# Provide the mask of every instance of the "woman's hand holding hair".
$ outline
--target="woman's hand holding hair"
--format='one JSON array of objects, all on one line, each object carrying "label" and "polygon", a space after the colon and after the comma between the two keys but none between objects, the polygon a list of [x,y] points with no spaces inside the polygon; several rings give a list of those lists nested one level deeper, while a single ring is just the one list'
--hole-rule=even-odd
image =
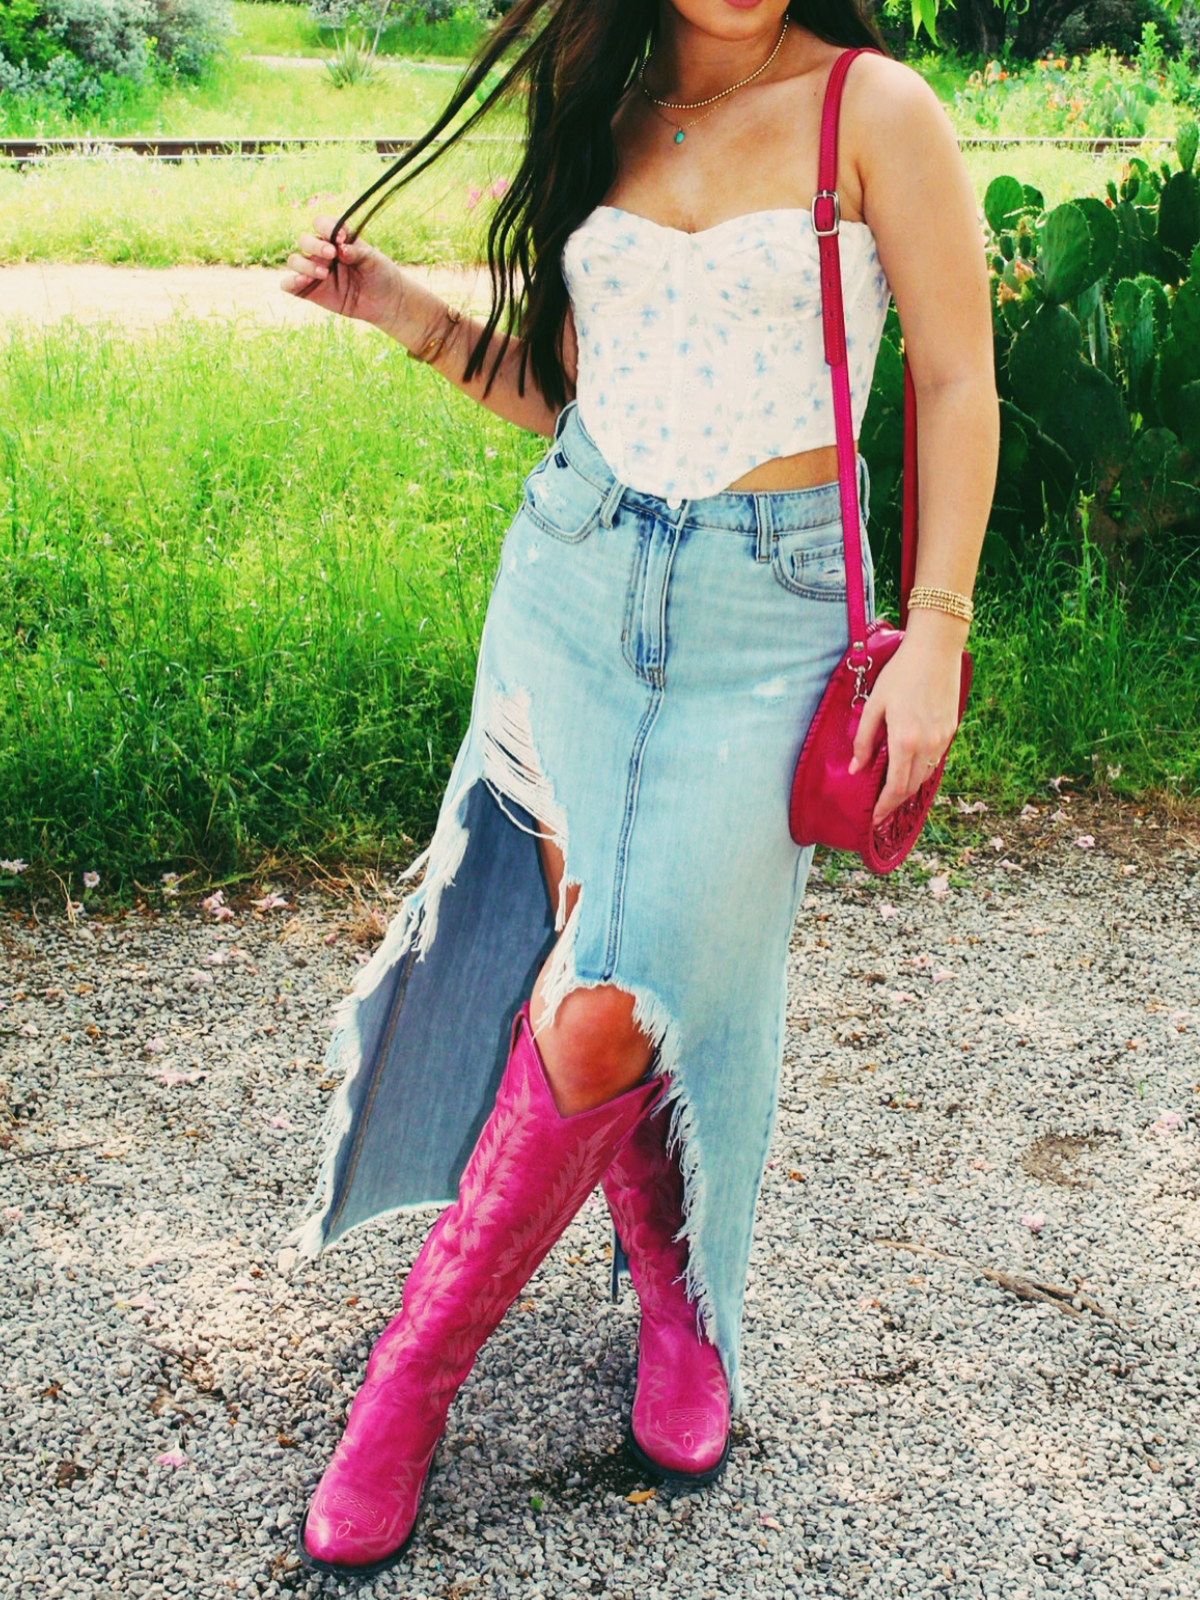
[{"label": "woman's hand holding hair", "polygon": [[[395,324],[405,297],[405,277],[401,269],[377,248],[360,239],[349,242],[345,226],[339,232],[337,250],[331,241],[336,216],[313,216],[313,232],[301,233],[295,250],[287,259],[288,274],[281,280],[281,289],[337,314],[383,326]],[[338,267],[336,280],[332,268],[336,257]]]},{"label": "woman's hand holding hair", "polygon": [[961,660],[969,625],[941,612],[915,609],[908,617],[903,641],[880,671],[863,708],[854,743],[851,773],[869,762],[885,725],[888,755],[885,784],[872,814],[875,826],[923,784],[948,748],[958,725]]}]

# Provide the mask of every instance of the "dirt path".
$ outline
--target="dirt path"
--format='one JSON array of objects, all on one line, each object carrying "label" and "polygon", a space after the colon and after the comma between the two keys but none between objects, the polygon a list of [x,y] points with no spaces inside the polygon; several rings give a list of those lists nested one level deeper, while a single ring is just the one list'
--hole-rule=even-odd
[{"label": "dirt path", "polygon": [[[149,328],[171,319],[176,312],[192,318],[246,318],[253,325],[296,325],[326,314],[280,288],[285,268],[195,266],[154,269],[90,263],[34,263],[0,267],[0,327],[22,319],[46,326],[69,316],[84,322],[116,320],[133,329]],[[417,279],[453,302],[480,311],[488,302],[487,270],[415,267],[409,269]]]}]

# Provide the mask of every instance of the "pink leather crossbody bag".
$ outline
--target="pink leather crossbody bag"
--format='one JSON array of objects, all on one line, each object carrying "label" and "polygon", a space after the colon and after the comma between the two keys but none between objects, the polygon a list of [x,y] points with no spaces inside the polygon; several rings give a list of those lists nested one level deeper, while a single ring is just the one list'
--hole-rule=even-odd
[{"label": "pink leather crossbody bag", "polygon": [[[823,104],[818,189],[811,209],[819,246],[825,355],[831,371],[837,444],[850,647],[834,671],[806,735],[793,778],[789,809],[790,832],[797,845],[819,844],[859,854],[865,866],[877,874],[897,868],[915,844],[943,776],[946,751],[926,781],[876,827],[871,818],[886,778],[888,755],[885,735],[866,764],[851,776],[848,770],[863,705],[880,672],[902,642],[917,557],[917,467],[915,393],[908,364],[904,359],[904,419],[903,516],[899,628],[880,618],[866,623],[860,519],[838,235],[841,208],[836,190],[838,113],[844,79],[853,60],[865,50],[848,49],[838,58],[830,74]],[[963,650],[958,718],[964,715],[972,676],[972,657]]]}]

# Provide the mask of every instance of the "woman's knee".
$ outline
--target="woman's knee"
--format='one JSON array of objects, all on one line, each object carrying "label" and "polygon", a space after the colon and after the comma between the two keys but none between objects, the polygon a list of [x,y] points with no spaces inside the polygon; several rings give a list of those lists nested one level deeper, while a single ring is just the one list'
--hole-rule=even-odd
[{"label": "woman's knee", "polygon": [[560,1001],[552,1021],[546,1024],[539,982],[535,987],[531,1012],[538,1044],[561,1112],[565,1114],[598,1105],[631,1087],[643,1077],[654,1053],[648,1037],[633,1021],[634,997],[612,985],[572,990]]}]

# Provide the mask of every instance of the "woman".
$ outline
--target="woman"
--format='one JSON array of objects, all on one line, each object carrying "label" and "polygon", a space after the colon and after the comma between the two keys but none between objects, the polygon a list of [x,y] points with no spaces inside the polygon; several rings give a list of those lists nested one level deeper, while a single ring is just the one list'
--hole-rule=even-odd
[{"label": "woman", "polygon": [[[450,1200],[420,1250],[299,1534],[304,1561],[329,1571],[365,1574],[392,1564],[408,1546],[450,1402],[487,1337],[597,1182],[602,1183],[627,1265],[641,1304],[638,1377],[628,1440],[642,1466],[675,1485],[711,1482],[727,1461],[730,1414],[743,1406],[738,1340],[754,1210],[773,1123],[783,1036],[785,953],[812,859],[788,835],[787,787],[805,729],[847,640],[837,469],[812,220],[822,93],[843,47],[879,43],[854,0],[522,0],[490,37],[427,141],[464,105],[506,48],[521,46],[505,84],[529,83],[527,148],[488,233],[495,299],[487,322],[461,316],[331,217],[300,237],[283,288],[379,326],[481,404],[552,442],[530,474],[506,537],[481,643],[471,722],[448,785],[424,875],[346,1005],[330,1054],[345,1076],[331,1123],[318,1212],[300,1239],[312,1253],[371,1215]],[[974,197],[946,117],[920,77],[880,53],[854,60],[842,103],[838,190],[855,431],[862,420],[889,295],[897,300],[919,404],[921,543],[917,584],[943,592],[911,612],[904,640],[867,700],[854,753],[863,761],[886,731],[890,762],[877,820],[911,793],[951,740],[975,572],[994,485],[998,436],[987,282]],[[353,213],[402,167],[410,179],[421,144],[352,207]]]}]

